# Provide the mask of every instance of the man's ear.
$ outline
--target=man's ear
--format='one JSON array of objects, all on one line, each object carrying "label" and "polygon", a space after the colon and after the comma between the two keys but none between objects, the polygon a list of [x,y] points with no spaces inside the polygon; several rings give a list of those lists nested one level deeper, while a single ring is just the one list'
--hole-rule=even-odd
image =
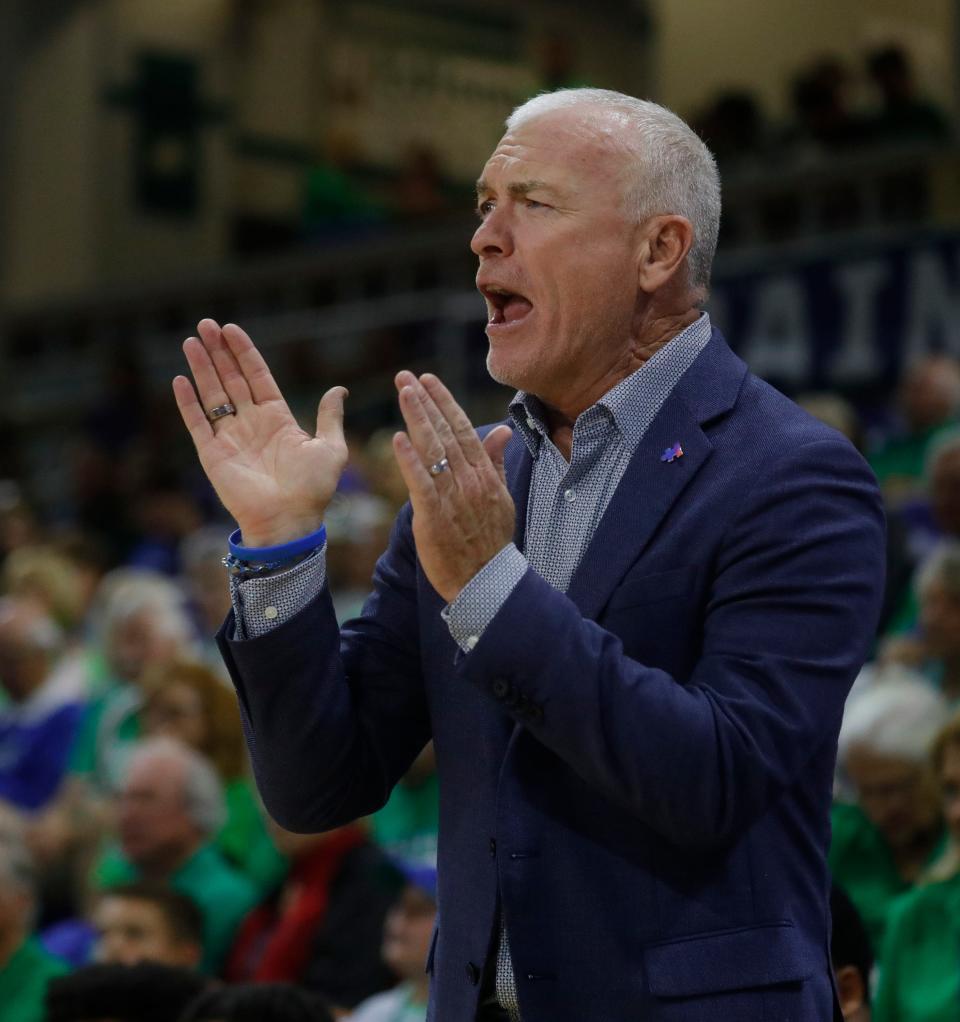
[{"label": "man's ear", "polygon": [[857,968],[852,965],[845,965],[835,971],[841,1009],[844,1019],[852,1018],[854,1014],[865,1006],[866,996],[863,978]]},{"label": "man's ear", "polygon": [[650,295],[670,281],[685,267],[687,256],[693,243],[693,226],[687,218],[671,214],[651,217],[644,226],[645,235],[638,267],[638,283],[641,290]]}]

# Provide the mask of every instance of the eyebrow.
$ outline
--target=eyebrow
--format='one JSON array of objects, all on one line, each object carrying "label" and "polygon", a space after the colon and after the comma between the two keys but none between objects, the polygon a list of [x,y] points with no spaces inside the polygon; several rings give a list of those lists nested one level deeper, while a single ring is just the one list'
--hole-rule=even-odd
[{"label": "eyebrow", "polygon": [[[547,191],[555,195],[559,194],[556,188],[541,180],[531,179],[526,181],[510,183],[505,190],[512,197],[522,197],[533,191]],[[478,196],[489,194],[495,190],[482,178],[476,182],[476,191]]]}]

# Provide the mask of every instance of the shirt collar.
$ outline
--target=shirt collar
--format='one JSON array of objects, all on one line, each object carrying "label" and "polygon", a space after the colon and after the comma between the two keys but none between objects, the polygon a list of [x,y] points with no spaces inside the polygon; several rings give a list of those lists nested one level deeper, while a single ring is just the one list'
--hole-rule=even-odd
[{"label": "shirt collar", "polygon": [[[692,363],[710,338],[712,329],[708,313],[702,313],[699,318],[674,337],[633,373],[615,385],[577,419],[578,424],[584,416],[596,415],[595,409],[602,408],[610,415],[612,427],[619,431],[630,454],[634,453],[652,419],[672,390],[675,384],[665,384],[663,378],[673,376],[677,379]],[[537,396],[519,390],[509,405],[510,414],[533,458],[538,455],[541,443],[548,435],[544,405]],[[672,364],[682,367],[680,375],[660,372]],[[652,411],[652,415],[644,414],[644,409]]]}]

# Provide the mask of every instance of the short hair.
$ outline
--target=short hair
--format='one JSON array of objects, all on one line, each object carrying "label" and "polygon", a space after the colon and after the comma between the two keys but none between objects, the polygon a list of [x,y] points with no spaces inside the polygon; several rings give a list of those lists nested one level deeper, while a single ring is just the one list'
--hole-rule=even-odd
[{"label": "short hair", "polygon": [[695,131],[673,112],[658,104],[607,89],[573,88],[541,93],[516,108],[506,120],[507,129],[512,130],[527,121],[547,113],[580,106],[603,110],[614,116],[617,123],[617,141],[632,157],[633,181],[625,196],[639,221],[658,214],[676,214],[686,217],[693,226],[694,238],[688,258],[691,285],[707,292],[719,233],[721,206],[720,176],[712,153]]},{"label": "short hair", "polygon": [[199,752],[172,738],[161,736],[146,739],[138,743],[131,755],[128,765],[128,773],[136,763],[145,758],[162,757],[182,763],[185,767],[184,780],[184,799],[186,810],[190,818],[205,836],[211,837],[219,831],[225,822],[226,814],[222,784],[209,760]]},{"label": "short hair", "polygon": [[851,698],[845,711],[838,741],[838,759],[843,764],[854,747],[867,748],[876,754],[894,757],[919,764],[927,762],[933,740],[948,718],[949,712],[944,699],[919,675],[905,668],[891,667],[878,674],[877,679]]},{"label": "short hair", "polygon": [[14,623],[19,618],[23,626],[23,638],[32,650],[51,655],[58,653],[62,648],[64,641],[63,632],[50,615],[43,607],[27,597],[14,595],[0,596],[0,627],[13,619]]},{"label": "short hair", "polygon": [[109,886],[99,892],[97,900],[101,902],[108,898],[129,899],[148,903],[156,907],[163,916],[172,937],[179,942],[203,945],[204,931],[204,917],[196,902],[186,894],[159,883],[142,881],[132,883]]},{"label": "short hair", "polygon": [[90,965],[67,975],[52,979],[48,984],[45,1001],[47,1022],[86,1022],[90,1019],[105,1018],[121,1019],[125,1022],[170,1022],[178,1017],[211,980],[190,969],[142,961],[134,965],[106,964]]},{"label": "short hair", "polygon": [[949,599],[960,603],[960,541],[947,541],[938,546],[921,565],[917,574],[917,589],[922,594],[936,581],[941,582]]},{"label": "short hair", "polygon": [[845,891],[834,883],[831,888],[830,897],[830,907],[832,919],[831,956],[835,972],[846,966],[853,966],[860,973],[866,1001],[869,1005],[870,980],[874,962],[874,953],[863,921],[856,908]]},{"label": "short hair", "polygon": [[260,983],[213,988],[203,993],[184,1011],[178,1022],[299,1022],[333,1022],[332,1015],[321,997],[291,984],[275,983]]},{"label": "short hair", "polygon": [[100,585],[92,617],[102,638],[117,626],[145,612],[159,623],[174,644],[185,650],[196,644],[195,630],[186,609],[183,594],[172,581],[156,572],[147,569],[123,567],[115,569],[105,576]]}]

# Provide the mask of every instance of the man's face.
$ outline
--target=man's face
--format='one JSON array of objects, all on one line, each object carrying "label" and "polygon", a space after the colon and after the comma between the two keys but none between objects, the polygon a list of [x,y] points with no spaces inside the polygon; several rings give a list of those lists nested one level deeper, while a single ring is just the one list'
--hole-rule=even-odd
[{"label": "man's face", "polygon": [[487,303],[488,369],[493,378],[512,387],[524,389],[561,408],[590,393],[621,364],[626,364],[639,293],[637,273],[642,227],[625,211],[626,157],[608,132],[587,122],[574,110],[562,110],[539,116],[505,135],[484,167],[478,186],[478,208],[482,221],[471,243],[480,263],[476,282]]},{"label": "man's face", "polygon": [[923,764],[915,763],[899,757],[879,754],[864,747],[854,747],[847,756],[846,769],[857,790],[861,808],[893,849],[910,846],[921,835],[929,832],[936,826],[940,811],[938,793],[932,771]]},{"label": "man's face", "polygon": [[384,928],[383,959],[402,980],[410,980],[421,974],[428,954],[436,913],[436,903],[427,893],[409,884],[401,894],[400,898],[387,915]]},{"label": "man's face", "polygon": [[920,621],[927,646],[934,655],[955,660],[960,654],[960,601],[951,598],[942,580],[934,577],[929,582],[921,594],[920,605]]},{"label": "man's face", "polygon": [[194,945],[178,939],[172,932],[161,908],[153,902],[120,895],[105,895],[99,902],[94,913],[93,920],[98,939],[95,954],[97,961],[101,963],[131,965],[145,961],[169,965],[190,967],[197,963],[199,949]]},{"label": "man's face", "polygon": [[120,842],[125,855],[136,865],[148,870],[184,857],[191,852],[199,837],[197,829],[187,812],[184,790],[184,764],[159,756],[134,760],[125,785],[118,798],[118,826]]},{"label": "man's face", "polygon": [[931,503],[935,519],[942,530],[950,536],[960,537],[960,449],[952,449],[942,454],[936,459],[931,472],[930,485]]}]

